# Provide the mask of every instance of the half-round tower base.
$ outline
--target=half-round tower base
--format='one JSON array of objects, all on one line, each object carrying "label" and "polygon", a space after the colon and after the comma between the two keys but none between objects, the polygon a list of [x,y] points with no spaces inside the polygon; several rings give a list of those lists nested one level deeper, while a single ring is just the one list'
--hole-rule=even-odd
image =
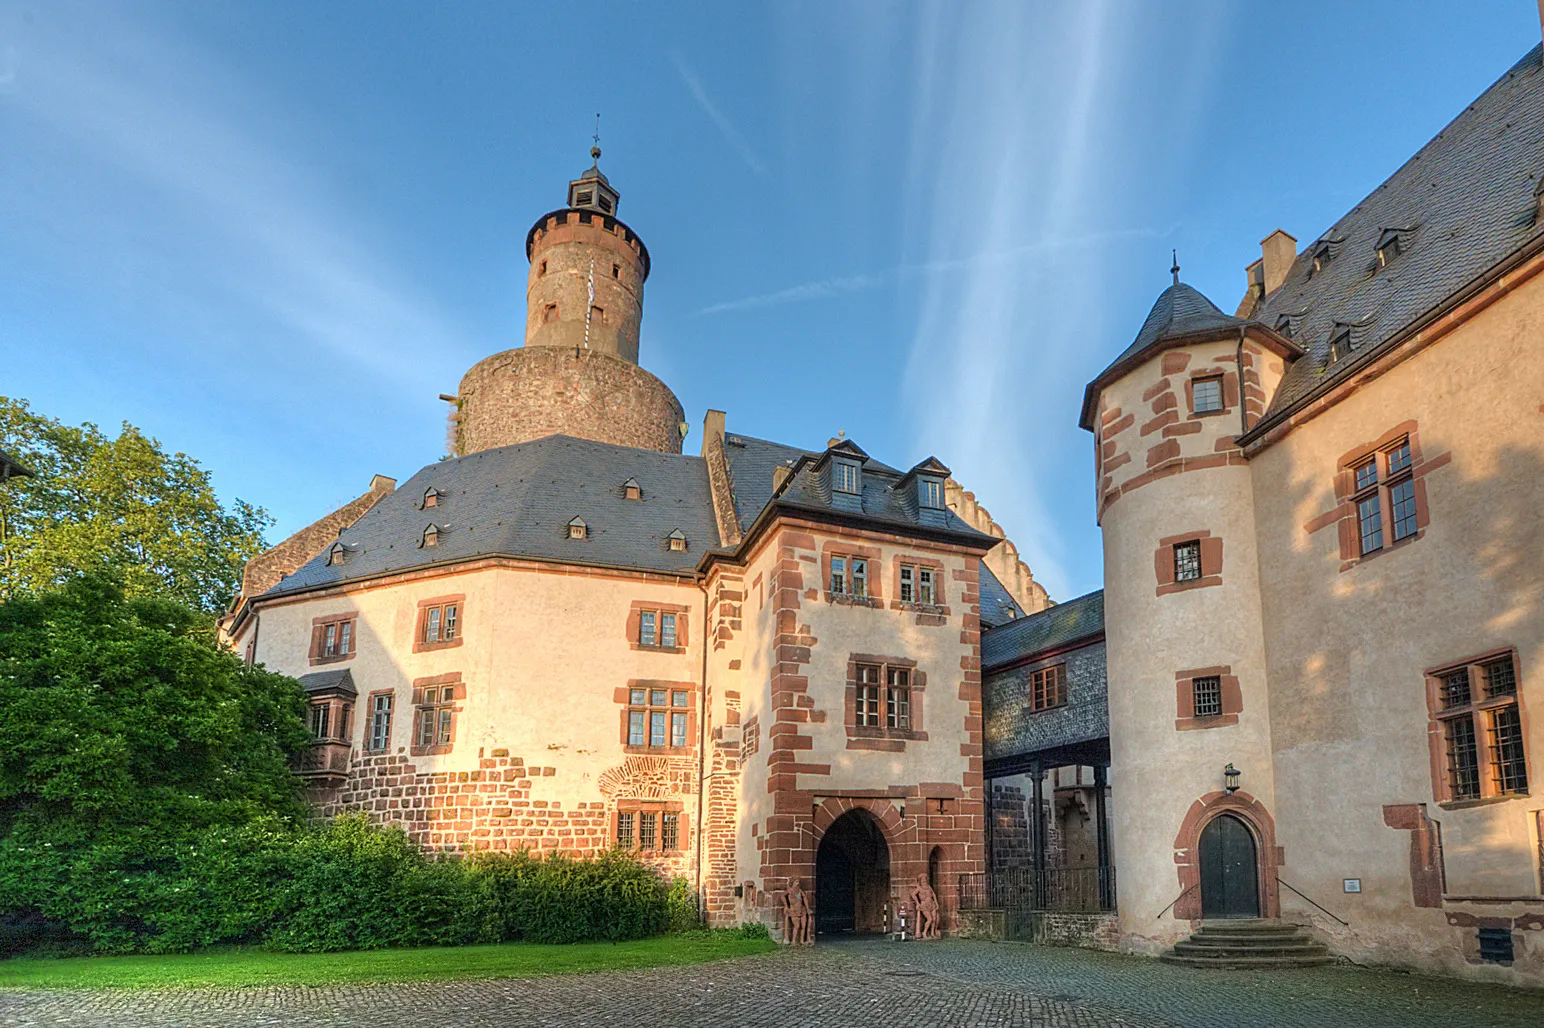
[{"label": "half-round tower base", "polygon": [[461,383],[452,434],[458,456],[557,434],[668,453],[681,453],[683,412],[680,402],[663,382],[634,363],[603,353],[559,347],[540,346],[511,349],[486,358],[468,370]]}]

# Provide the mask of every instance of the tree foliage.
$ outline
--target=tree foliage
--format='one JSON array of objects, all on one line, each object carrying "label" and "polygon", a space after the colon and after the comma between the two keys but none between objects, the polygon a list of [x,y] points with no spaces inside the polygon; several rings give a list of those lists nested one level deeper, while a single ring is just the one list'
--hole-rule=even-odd
[{"label": "tree foliage", "polygon": [[25,400],[0,397],[0,447],[34,471],[35,477],[16,477],[0,485],[0,599],[47,590],[82,572],[114,578],[129,596],[168,596],[207,613],[218,612],[238,591],[245,562],[263,548],[262,531],[273,522],[264,510],[238,499],[227,509],[214,494],[209,473],[185,453],[167,453],[159,443],[125,422],[118,437],[112,439],[91,422],[75,428],[33,411]]},{"label": "tree foliage", "polygon": [[54,593],[14,599],[0,606],[0,835],[51,840],[56,846],[111,836],[162,838],[209,825],[242,823],[263,815],[298,816],[303,810],[288,758],[309,740],[303,721],[305,695],[295,680],[248,665],[214,644],[205,618],[173,601],[124,597],[115,585],[80,577]]}]

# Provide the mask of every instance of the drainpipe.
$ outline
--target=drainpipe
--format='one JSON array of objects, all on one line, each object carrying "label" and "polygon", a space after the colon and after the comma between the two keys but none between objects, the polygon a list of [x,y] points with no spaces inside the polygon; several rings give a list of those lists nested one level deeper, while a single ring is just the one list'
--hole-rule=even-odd
[{"label": "drainpipe", "polygon": [[699,692],[699,756],[696,846],[696,891],[699,903],[699,911],[705,922],[706,914],[706,899],[703,890],[703,859],[705,829],[704,819],[706,780],[706,752],[708,737],[708,631],[709,594],[706,581],[702,581],[703,615],[700,633],[700,644],[702,650],[701,673]]}]

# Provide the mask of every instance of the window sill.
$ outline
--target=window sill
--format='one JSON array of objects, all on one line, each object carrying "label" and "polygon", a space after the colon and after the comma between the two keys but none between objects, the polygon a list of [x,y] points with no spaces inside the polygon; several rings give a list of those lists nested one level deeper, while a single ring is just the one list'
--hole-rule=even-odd
[{"label": "window sill", "polygon": [[879,598],[872,596],[858,596],[850,594],[826,592],[824,596],[827,603],[850,606],[861,606],[876,609],[883,609],[883,601]]},{"label": "window sill", "polygon": [[1436,805],[1443,810],[1460,810],[1493,805],[1515,800],[1525,800],[1530,799],[1530,794],[1526,792],[1521,792],[1495,796],[1487,796],[1474,799],[1456,800],[1439,800]]},{"label": "window sill", "polygon": [[891,609],[906,611],[923,614],[947,617],[951,615],[951,609],[948,605],[915,603],[907,601],[892,601],[890,605]]},{"label": "window sill", "polygon": [[463,645],[464,637],[459,636],[448,641],[426,642],[415,642],[413,648],[414,653],[454,648]]},{"label": "window sill", "polygon": [[353,659],[356,653],[352,651],[346,654],[341,654],[329,656],[311,656],[309,659],[310,666],[314,666],[344,662]]}]

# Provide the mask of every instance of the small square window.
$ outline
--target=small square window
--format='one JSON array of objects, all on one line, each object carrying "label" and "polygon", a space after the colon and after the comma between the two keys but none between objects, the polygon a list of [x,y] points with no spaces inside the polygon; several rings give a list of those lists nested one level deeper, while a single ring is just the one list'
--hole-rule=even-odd
[{"label": "small square window", "polygon": [[1192,404],[1194,413],[1206,413],[1224,410],[1223,397],[1223,384],[1221,376],[1208,378],[1196,379],[1192,384]]},{"label": "small square window", "polygon": [[1222,714],[1220,683],[1220,676],[1202,676],[1192,680],[1194,707],[1194,717],[1214,717]]},{"label": "small square window", "polygon": [[1175,544],[1174,549],[1174,573],[1176,582],[1198,581],[1202,577],[1201,546],[1199,539]]}]

